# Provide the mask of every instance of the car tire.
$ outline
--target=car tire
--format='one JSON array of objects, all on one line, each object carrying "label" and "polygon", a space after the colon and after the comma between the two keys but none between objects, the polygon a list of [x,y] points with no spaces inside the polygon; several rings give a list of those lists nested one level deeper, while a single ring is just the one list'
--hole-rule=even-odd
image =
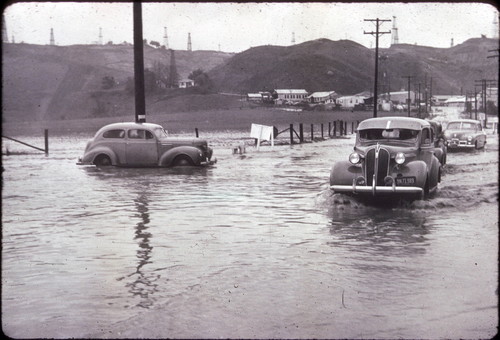
[{"label": "car tire", "polygon": [[475,148],[476,150],[479,149],[478,143],[476,139],[475,144]]},{"label": "car tire", "polygon": [[190,166],[194,165],[192,160],[189,156],[185,155],[180,155],[176,156],[173,162],[172,161],[173,166]]},{"label": "car tire", "polygon": [[111,166],[112,164],[110,157],[106,155],[102,154],[102,155],[97,156],[95,160],[94,159],[94,164],[99,167],[106,166]]}]

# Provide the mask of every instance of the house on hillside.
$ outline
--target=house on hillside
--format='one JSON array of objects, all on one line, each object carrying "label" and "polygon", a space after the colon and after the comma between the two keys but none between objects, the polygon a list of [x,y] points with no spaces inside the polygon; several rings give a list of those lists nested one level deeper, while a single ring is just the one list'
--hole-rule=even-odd
[{"label": "house on hillside", "polygon": [[183,79],[179,81],[179,88],[186,88],[193,87],[194,85],[194,81],[190,79]]},{"label": "house on hillside", "polygon": [[335,99],[339,96],[338,95],[335,91],[329,91],[325,92],[315,92],[310,95],[307,97],[311,103],[317,103],[326,104],[335,103]]},{"label": "house on hillside", "polygon": [[275,89],[272,94],[276,104],[295,103],[303,102],[307,101],[308,92],[304,89]]},{"label": "house on hillside", "polygon": [[365,99],[368,97],[361,95],[353,95],[349,96],[342,96],[337,98],[336,100],[337,104],[339,104],[344,108],[354,108],[355,106],[364,105],[365,103]]}]

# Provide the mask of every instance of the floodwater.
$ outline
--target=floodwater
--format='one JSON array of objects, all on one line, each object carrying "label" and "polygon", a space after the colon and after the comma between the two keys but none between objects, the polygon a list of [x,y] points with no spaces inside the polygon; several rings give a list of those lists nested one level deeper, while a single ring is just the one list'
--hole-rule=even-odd
[{"label": "floodwater", "polygon": [[[439,192],[432,199],[390,206],[369,206],[340,195],[332,195],[328,190],[329,169],[334,161],[346,158],[352,148],[353,136],[291,146],[247,147],[247,153],[233,155],[229,146],[239,135],[225,131],[208,136],[219,162],[211,168],[141,169],[101,169],[74,165],[90,136],[52,136],[49,156],[32,151],[22,155],[3,156],[2,225],[2,326],[4,334],[16,338],[44,337],[151,338],[489,338],[496,334],[498,321],[498,139],[490,134],[486,150],[450,153]],[[44,145],[41,138],[16,136],[29,144]],[[6,143],[10,151],[24,147]]]}]

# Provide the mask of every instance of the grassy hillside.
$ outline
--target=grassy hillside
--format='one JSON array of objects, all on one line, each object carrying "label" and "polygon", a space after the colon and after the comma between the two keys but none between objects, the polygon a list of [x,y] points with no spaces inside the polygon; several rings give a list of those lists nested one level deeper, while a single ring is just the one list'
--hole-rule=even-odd
[{"label": "grassy hillside", "polygon": [[[310,92],[332,90],[342,94],[350,94],[373,90],[374,68],[374,51],[351,41],[332,41],[325,38],[288,47],[262,46],[253,48],[234,56],[225,63],[213,69],[209,74],[221,91],[231,91],[241,93],[280,88],[303,88]],[[379,50],[379,83],[381,91],[390,87],[391,92],[407,88],[407,80],[404,76],[412,76],[412,87],[419,83],[424,84],[426,73],[428,85],[433,77],[433,94],[460,94],[460,90],[473,89],[475,80],[498,72],[498,59],[488,58],[488,51],[499,48],[496,39],[479,38],[470,40],[451,48],[436,48],[403,44],[395,45],[388,48]]]},{"label": "grassy hillside", "polygon": [[[126,114],[134,109],[134,97],[125,91],[127,78],[133,77],[133,45],[91,45],[51,46],[20,44],[3,44],[2,55],[2,91],[3,105],[2,120],[6,122],[11,121],[82,118]],[[233,55],[229,53],[210,51],[175,51],[176,66],[179,78],[187,78],[192,71],[199,68],[207,71],[223,62]],[[161,63],[169,67],[171,58],[171,51],[146,46],[144,50],[145,58],[145,68],[152,69],[155,63]],[[117,84],[112,90],[102,90],[102,80],[104,76],[113,77]],[[147,101],[155,101],[154,95],[149,97]]]},{"label": "grassy hillside", "polygon": [[[50,46],[22,44],[3,44],[2,55],[2,122],[57,120],[134,116],[134,96],[126,87],[127,79],[133,76],[133,45],[92,45]],[[332,41],[325,38],[286,47],[272,46],[256,47],[235,55],[228,53],[212,51],[174,51],[179,78],[186,78],[194,70],[200,68],[207,71],[217,91],[237,94],[282,88],[303,88],[310,92],[332,90],[342,94],[351,94],[373,90],[374,66],[374,51],[349,40]],[[417,89],[418,83],[424,88],[425,74],[429,85],[432,76],[432,94],[461,94],[474,89],[475,80],[485,78],[494,79],[498,72],[498,58],[488,58],[490,51],[498,48],[498,40],[479,37],[450,48],[438,48],[401,44],[380,50],[379,75],[379,91],[408,89],[406,76],[412,76],[412,89]],[[213,109],[241,108],[249,105],[238,96],[202,95],[193,90],[176,89],[147,94],[146,105],[147,113],[173,113]],[[152,70],[158,62],[168,68],[171,60],[171,51],[148,46],[144,48],[145,68]],[[113,88],[103,89],[103,77],[113,77],[117,84]]]}]

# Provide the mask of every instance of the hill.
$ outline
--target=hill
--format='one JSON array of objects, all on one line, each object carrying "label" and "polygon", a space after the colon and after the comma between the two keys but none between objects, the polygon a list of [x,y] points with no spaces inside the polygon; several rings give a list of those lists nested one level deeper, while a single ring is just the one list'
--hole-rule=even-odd
[{"label": "hill", "polygon": [[[125,116],[134,114],[134,96],[127,89],[127,80],[133,76],[133,45],[91,45],[51,46],[20,44],[3,44],[2,57],[2,103],[3,107],[2,118],[3,122]],[[303,88],[310,92],[333,90],[341,94],[353,94],[365,91],[373,91],[374,65],[374,50],[348,40],[332,41],[325,38],[286,47],[274,46],[260,46],[235,54],[213,51],[175,51],[176,66],[180,78],[186,78],[194,70],[200,68],[207,72],[217,91],[243,95],[247,93],[278,88]],[[488,57],[499,45],[496,39],[476,38],[450,48],[439,48],[402,44],[379,50],[379,77],[380,93],[389,89],[396,91],[407,88],[407,76],[412,76],[412,89],[416,89],[420,82],[423,92],[425,79],[428,85],[432,76],[432,94],[461,94],[474,89],[475,80],[486,78],[495,78],[498,73],[498,59]],[[165,90],[155,93],[147,93],[146,108],[148,113],[170,113],[212,109],[237,108],[248,105],[240,101],[241,96],[201,95],[194,89]],[[156,71],[155,66],[170,67],[172,51],[145,45],[145,68]],[[112,77],[116,83],[112,88],[103,88],[103,77]]]},{"label": "hill", "polygon": [[[219,87],[219,91],[230,91],[242,93],[282,88],[303,88],[310,92],[333,90],[342,94],[351,94],[373,90],[375,52],[354,42],[344,40],[332,41],[325,38],[288,47],[268,46],[255,47],[236,55],[209,72],[210,76]],[[379,49],[379,81],[381,92],[390,86],[391,92],[407,88],[407,80],[404,76],[413,76],[412,83],[422,83],[422,89],[427,74],[427,84],[433,78],[433,93],[448,94],[460,94],[461,90],[472,89],[476,80],[491,74],[497,74],[498,60],[487,57],[488,51],[499,48],[495,39],[479,38],[469,40],[460,45],[449,48],[436,48],[412,45],[398,44],[386,49]]]},{"label": "hill", "polygon": [[[20,44],[3,44],[2,54],[3,74],[2,81],[3,121],[82,118],[100,115],[114,115],[125,114],[134,109],[134,97],[125,91],[127,79],[134,74],[133,45],[89,45],[55,46]],[[176,68],[180,79],[187,78],[190,73],[199,68],[207,71],[234,55],[230,53],[211,51],[175,51]],[[171,58],[171,51],[163,49],[157,49],[147,45],[144,50],[145,68],[153,69],[158,62],[168,68]],[[102,90],[103,77],[112,77],[117,85],[111,90]]]}]

